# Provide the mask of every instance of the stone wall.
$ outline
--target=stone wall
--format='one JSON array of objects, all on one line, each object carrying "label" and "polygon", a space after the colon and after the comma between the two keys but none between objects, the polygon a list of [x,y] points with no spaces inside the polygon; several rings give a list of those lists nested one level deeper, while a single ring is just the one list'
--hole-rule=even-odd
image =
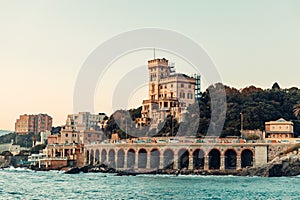
[{"label": "stone wall", "polygon": [[291,144],[273,143],[275,144],[269,144],[268,147],[268,154],[267,152],[268,161],[272,161],[276,156],[277,155],[281,152],[285,151]]},{"label": "stone wall", "polygon": [[255,146],[255,166],[258,166],[266,164],[268,161],[268,151],[267,146]]}]

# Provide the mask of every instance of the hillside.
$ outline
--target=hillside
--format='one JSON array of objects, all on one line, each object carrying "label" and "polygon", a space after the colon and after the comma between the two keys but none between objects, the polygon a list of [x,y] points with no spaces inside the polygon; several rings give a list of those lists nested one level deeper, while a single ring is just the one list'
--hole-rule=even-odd
[{"label": "hillside", "polygon": [[[22,147],[31,147],[32,145],[33,138],[34,134],[32,133],[27,134],[29,135],[19,135],[15,133],[8,133],[8,134],[0,136],[0,144],[11,143],[12,139],[14,143],[15,144],[20,145]],[[40,135],[38,135],[37,138],[37,140],[40,140]]]},{"label": "hillside", "polygon": [[13,131],[5,130],[0,130],[0,136],[5,135],[12,132]]},{"label": "hillside", "polygon": [[[142,131],[135,129],[133,124],[130,119],[124,120],[124,111],[121,110],[117,111],[110,117],[108,126],[105,130],[106,135],[109,137],[112,132],[118,132],[121,138],[125,138],[125,133],[120,129],[115,121],[114,116],[119,116],[119,124],[128,123],[127,127],[130,133],[138,132],[142,135],[150,135],[163,136],[178,135],[177,131],[180,127],[181,133],[185,135],[194,135],[201,136],[206,135],[211,119],[211,94],[219,95],[225,87],[226,95],[226,101],[222,98],[216,100],[224,103],[227,109],[224,127],[219,116],[225,115],[225,113],[217,113],[217,117],[214,124],[211,124],[211,129],[213,134],[220,135],[216,130],[222,128],[221,137],[232,136],[240,136],[241,122],[241,112],[243,115],[243,130],[264,130],[265,126],[265,122],[276,120],[280,118],[283,118],[294,123],[294,127],[295,137],[300,136],[300,113],[297,117],[293,110],[295,105],[300,104],[300,89],[295,87],[283,89],[276,83],[269,89],[263,89],[251,86],[241,89],[225,86],[220,83],[210,86],[210,87],[201,93],[200,101],[188,107],[188,113],[185,118],[188,123],[179,123],[171,116],[166,117],[166,123],[159,124],[160,130],[157,134],[152,130],[147,130],[145,126]],[[132,115],[132,120],[139,116],[137,113],[138,111],[140,115],[141,108],[130,111],[135,113],[134,118]],[[214,111],[219,112],[218,107]]]}]

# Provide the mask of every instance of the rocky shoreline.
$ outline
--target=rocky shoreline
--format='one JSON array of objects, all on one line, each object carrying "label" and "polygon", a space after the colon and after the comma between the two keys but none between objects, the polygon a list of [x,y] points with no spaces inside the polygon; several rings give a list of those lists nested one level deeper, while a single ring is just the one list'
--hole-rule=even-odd
[{"label": "rocky shoreline", "polygon": [[[288,150],[277,155],[273,160],[266,164],[258,167],[252,167],[244,168],[240,170],[211,170],[207,171],[201,170],[193,170],[183,169],[179,170],[169,169],[160,169],[152,171],[138,170],[139,171],[129,170],[118,170],[107,166],[103,164],[92,166],[94,165],[88,165],[80,168],[76,167],[72,168],[68,167],[63,167],[56,170],[64,171],[65,174],[91,173],[113,173],[119,176],[132,176],[144,174],[149,174],[156,175],[160,174],[165,175],[223,175],[246,176],[252,176],[271,177],[292,176],[296,176],[300,175],[300,144],[293,146]],[[9,164],[10,159],[4,157],[0,159],[0,169],[6,168],[12,166],[10,162]],[[37,171],[48,171],[44,169],[40,169],[36,167],[30,167],[28,168]]]},{"label": "rocky shoreline", "polygon": [[216,170],[212,171],[196,170],[190,170],[184,169],[180,170],[166,169],[160,169],[152,171],[142,170],[134,171],[136,170],[117,170],[113,168],[111,168],[103,164],[99,165],[93,166],[85,166],[81,168],[75,167],[65,171],[65,174],[89,173],[112,173],[117,175],[115,176],[128,176],[145,175],[149,174],[150,175],[238,175],[238,171],[222,171]]},{"label": "rocky shoreline", "polygon": [[191,170],[183,169],[179,170],[167,169],[161,169],[153,171],[143,171],[141,170],[137,171],[131,170],[123,171],[114,169],[107,166],[103,164],[94,166],[87,166],[80,168],[72,168],[66,171],[65,170],[65,174],[90,173],[113,173],[119,176],[133,176],[145,174],[158,175],[219,175],[248,176],[272,177],[291,176],[295,176],[300,175],[300,155],[293,155],[295,154],[278,158],[278,157],[271,162],[265,165],[258,167],[245,168],[240,170],[227,170],[223,171],[217,170],[211,170],[207,171],[201,170]]},{"label": "rocky shoreline", "polygon": [[262,166],[254,168],[249,168],[241,171],[240,175],[243,176],[256,176],[271,177],[292,176],[296,176],[300,175],[300,153],[299,149],[297,150],[293,150],[286,154],[281,154],[277,156],[270,162]]},{"label": "rocky shoreline", "polygon": [[[279,159],[278,158],[271,162],[265,165],[258,167],[245,168],[240,170],[226,170],[222,171],[218,170],[211,170],[207,171],[201,170],[191,170],[183,169],[179,170],[169,169],[160,169],[152,171],[146,171],[138,170],[140,171],[128,170],[118,170],[107,166],[103,164],[94,166],[92,165],[85,166],[80,168],[76,167],[70,168],[71,167],[66,167],[56,170],[64,171],[65,174],[93,173],[107,173],[114,174],[117,176],[125,176],[148,175],[172,175],[176,176],[181,175],[202,175],[206,176],[213,175],[224,176],[228,175],[239,176],[252,176],[269,177],[296,176],[300,175],[300,156],[290,156],[288,157],[283,157]],[[32,168],[28,168],[35,171],[49,171],[44,169]],[[0,166],[1,170],[2,169],[10,167],[10,165],[6,164]]]},{"label": "rocky shoreline", "polygon": [[300,152],[297,145],[297,148],[294,147],[287,152],[283,152],[278,155],[270,162],[266,164],[259,167],[252,167],[244,168],[240,170],[227,170],[223,171],[217,170],[211,170],[207,171],[201,170],[191,170],[183,169],[179,170],[167,169],[161,169],[153,171],[143,171],[141,170],[137,171],[131,170],[123,171],[114,169],[107,166],[103,164],[94,166],[85,166],[81,168],[72,168],[64,172],[67,174],[86,173],[114,173],[118,176],[130,175],[135,176],[135,175],[148,174],[156,175],[156,174],[179,175],[223,175],[246,176],[252,176],[271,177],[292,176],[296,176],[300,175]]}]

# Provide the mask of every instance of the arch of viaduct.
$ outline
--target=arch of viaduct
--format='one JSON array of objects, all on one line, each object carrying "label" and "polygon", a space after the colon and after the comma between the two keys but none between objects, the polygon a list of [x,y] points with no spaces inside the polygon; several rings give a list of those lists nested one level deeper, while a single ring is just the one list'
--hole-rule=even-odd
[{"label": "arch of viaduct", "polygon": [[161,144],[157,143],[133,144],[125,143],[127,144],[102,144],[86,145],[87,164],[105,164],[113,168],[122,170],[131,169],[146,169],[150,170],[171,168],[169,169],[181,169],[185,168],[191,170],[195,169],[204,170],[236,170],[250,166],[257,166],[267,163],[267,144],[213,144],[185,144],[175,143]]}]

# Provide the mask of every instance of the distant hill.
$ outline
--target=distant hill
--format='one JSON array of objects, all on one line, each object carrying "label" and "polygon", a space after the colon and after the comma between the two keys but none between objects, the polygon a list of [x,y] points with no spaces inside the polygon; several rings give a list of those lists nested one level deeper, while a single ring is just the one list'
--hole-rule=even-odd
[{"label": "distant hill", "polygon": [[[32,142],[34,135],[33,133],[30,133],[26,135],[18,135],[15,133],[8,133],[8,134],[0,136],[0,144],[4,144],[9,143],[13,140],[14,144],[20,145],[22,147],[30,147],[32,146]],[[40,141],[40,135],[39,133],[36,137],[37,141]]]},{"label": "distant hill", "polygon": [[0,136],[3,135],[5,135],[12,132],[14,131],[4,130],[0,130]]}]

